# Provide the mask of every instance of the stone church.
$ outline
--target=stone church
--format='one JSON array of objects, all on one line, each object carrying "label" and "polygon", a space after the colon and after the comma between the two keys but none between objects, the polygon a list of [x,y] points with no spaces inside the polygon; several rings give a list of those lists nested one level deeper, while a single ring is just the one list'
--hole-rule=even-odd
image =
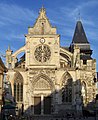
[{"label": "stone church", "polygon": [[[92,58],[92,50],[90,46],[90,44],[87,38],[81,21],[77,21],[72,41],[69,46],[64,47],[60,46],[60,36],[61,35],[57,34],[57,30],[55,26],[54,28],[49,21],[48,17],[47,19],[45,8],[42,7],[39,12],[39,15],[33,27],[28,27],[28,32],[25,36],[25,45],[23,46],[15,52],[13,53],[11,49],[9,47],[6,51],[6,66],[8,69],[7,76],[7,80],[10,81],[12,90],[12,94],[14,97],[17,104],[15,105],[17,106],[19,111],[23,110],[24,113],[28,115],[47,115],[62,114],[68,111],[74,111],[81,112],[84,106],[85,107],[90,107],[90,104],[94,102],[96,95],[97,90],[96,83],[96,60]],[[17,56],[21,54],[22,52],[23,54],[19,60]]]}]

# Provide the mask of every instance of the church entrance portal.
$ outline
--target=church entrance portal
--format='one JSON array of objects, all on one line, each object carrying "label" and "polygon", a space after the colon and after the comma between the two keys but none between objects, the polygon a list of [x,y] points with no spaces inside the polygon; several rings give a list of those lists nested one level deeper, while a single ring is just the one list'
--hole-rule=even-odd
[{"label": "church entrance portal", "polygon": [[44,78],[43,77],[39,77],[39,80],[37,80],[34,86],[34,114],[37,115],[35,114],[40,115],[47,114],[51,114],[51,101],[52,103],[51,94],[52,92],[50,83]]},{"label": "church entrance portal", "polygon": [[37,115],[47,114],[51,114],[51,97],[49,96],[45,97],[42,95],[39,97],[34,97],[34,114]]}]

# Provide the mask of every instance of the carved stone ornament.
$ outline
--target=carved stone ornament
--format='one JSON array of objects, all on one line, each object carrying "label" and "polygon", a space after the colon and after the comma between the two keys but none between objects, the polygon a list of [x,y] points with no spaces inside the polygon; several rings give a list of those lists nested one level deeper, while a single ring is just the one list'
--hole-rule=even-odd
[{"label": "carved stone ornament", "polygon": [[37,82],[34,87],[35,90],[48,90],[46,89],[50,90],[50,88],[51,90],[50,85],[45,79],[41,78],[37,81]]},{"label": "carved stone ornament", "polygon": [[14,76],[14,82],[17,83],[23,83],[23,79],[22,75],[18,72],[16,72]]}]

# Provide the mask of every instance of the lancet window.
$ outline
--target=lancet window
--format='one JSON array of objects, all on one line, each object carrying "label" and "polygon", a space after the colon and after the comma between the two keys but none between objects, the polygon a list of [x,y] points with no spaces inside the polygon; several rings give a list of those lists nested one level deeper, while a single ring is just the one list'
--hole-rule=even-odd
[{"label": "lancet window", "polygon": [[18,102],[22,102],[23,100],[23,78],[21,74],[20,73],[16,73],[15,75],[14,86],[14,97],[17,103]]},{"label": "lancet window", "polygon": [[72,101],[72,79],[67,79],[67,81],[66,79],[62,89],[62,102],[67,103],[71,103]]}]

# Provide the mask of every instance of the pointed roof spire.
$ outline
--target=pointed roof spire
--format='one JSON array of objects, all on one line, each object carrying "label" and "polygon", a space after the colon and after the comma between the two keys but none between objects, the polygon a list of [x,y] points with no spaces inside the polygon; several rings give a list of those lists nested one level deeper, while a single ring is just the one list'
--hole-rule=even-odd
[{"label": "pointed roof spire", "polygon": [[81,21],[80,20],[78,21],[77,22],[74,34],[73,38],[72,43],[81,43],[86,44],[84,43],[89,43],[86,36],[83,26]]}]

